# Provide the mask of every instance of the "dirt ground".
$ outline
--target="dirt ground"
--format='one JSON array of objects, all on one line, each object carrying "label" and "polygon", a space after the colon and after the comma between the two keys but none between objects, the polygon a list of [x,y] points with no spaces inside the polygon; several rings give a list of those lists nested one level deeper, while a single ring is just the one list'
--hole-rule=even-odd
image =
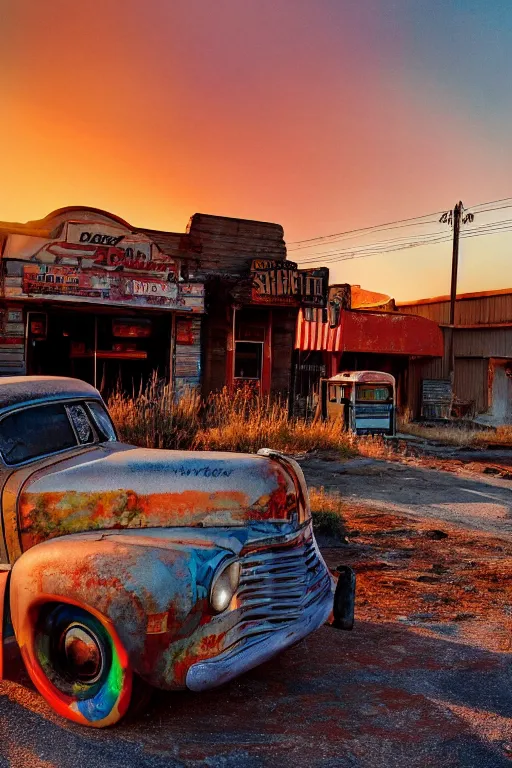
[{"label": "dirt ground", "polygon": [[198,766],[257,768],[261,766],[385,768],[499,768],[512,765],[512,482],[500,475],[478,472],[464,464],[436,465],[451,460],[407,458],[395,462],[355,459],[344,463],[309,456],[302,463],[310,484],[343,493],[346,544],[322,548],[331,568],[344,561],[356,568],[358,583],[356,626],[350,634],[325,627],[282,655],[221,689],[207,693],[157,694],[146,714],[107,731],[88,730],[65,723],[53,714],[36,693],[10,683],[0,684],[0,768],[45,768],[165,766],[172,768]]}]

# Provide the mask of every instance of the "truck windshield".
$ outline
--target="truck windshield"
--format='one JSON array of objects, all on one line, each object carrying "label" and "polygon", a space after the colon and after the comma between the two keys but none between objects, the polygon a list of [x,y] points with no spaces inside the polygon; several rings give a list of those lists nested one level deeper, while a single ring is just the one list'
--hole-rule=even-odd
[{"label": "truck windshield", "polygon": [[56,403],[22,409],[6,416],[0,423],[0,451],[6,464],[15,465],[43,456],[55,453],[81,445],[86,445],[97,441],[98,437],[87,412],[83,405],[79,403],[64,404]]}]

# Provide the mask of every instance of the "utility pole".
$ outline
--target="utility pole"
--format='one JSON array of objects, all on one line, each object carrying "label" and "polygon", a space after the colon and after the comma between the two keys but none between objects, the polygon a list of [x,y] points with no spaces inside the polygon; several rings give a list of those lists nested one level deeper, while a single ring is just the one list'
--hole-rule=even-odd
[{"label": "utility pole", "polygon": [[454,338],[455,314],[457,291],[458,258],[459,254],[459,244],[461,224],[470,223],[474,222],[474,213],[468,213],[463,216],[464,207],[462,201],[455,204],[454,209],[444,212],[439,221],[453,227],[452,266],[451,280],[450,299],[449,322],[446,332],[445,338],[446,344],[446,350],[443,363],[443,376],[450,379],[453,390],[454,374]]},{"label": "utility pole", "polygon": [[453,390],[455,361],[454,338],[455,312],[456,305],[459,246],[461,217],[464,204],[460,201],[454,205],[453,214],[453,228],[452,261],[450,301],[448,351],[448,371],[447,371]]},{"label": "utility pole", "polygon": [[459,250],[460,227],[463,205],[460,200],[455,206],[453,210],[453,234],[452,257],[451,289],[450,298],[450,315],[449,324],[453,327],[455,323],[455,307],[457,291],[458,258]]}]

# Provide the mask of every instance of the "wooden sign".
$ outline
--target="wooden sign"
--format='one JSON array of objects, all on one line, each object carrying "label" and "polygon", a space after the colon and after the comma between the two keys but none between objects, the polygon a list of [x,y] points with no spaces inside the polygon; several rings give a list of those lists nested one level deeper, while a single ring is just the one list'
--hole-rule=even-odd
[{"label": "wooden sign", "polygon": [[252,290],[252,302],[262,304],[308,306],[325,307],[327,302],[328,269],[324,268],[307,270],[300,270],[296,263],[287,260],[279,261],[254,259],[251,266]]}]

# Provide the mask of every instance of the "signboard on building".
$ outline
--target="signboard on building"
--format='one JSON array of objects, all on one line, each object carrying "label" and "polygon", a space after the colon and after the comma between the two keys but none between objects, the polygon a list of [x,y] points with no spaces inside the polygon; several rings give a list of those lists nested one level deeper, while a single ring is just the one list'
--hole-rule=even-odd
[{"label": "signboard on building", "polygon": [[23,315],[23,311],[21,307],[0,308],[0,375],[8,375],[25,374],[26,370],[25,361],[25,345]]},{"label": "signboard on building", "polygon": [[285,305],[325,307],[327,303],[328,269],[324,268],[305,270],[300,270],[297,264],[287,260],[279,261],[260,259],[254,259],[251,265],[252,291],[252,302],[260,304]]},{"label": "signboard on building", "polygon": [[155,307],[198,313],[204,312],[204,286],[180,282],[180,263],[164,254],[147,236],[101,222],[81,221],[69,221],[64,223],[60,237],[49,239],[20,235],[9,235],[3,255],[5,265],[3,291],[4,298],[98,302],[104,304]]},{"label": "signboard on building", "polygon": [[452,385],[450,379],[422,379],[421,417],[428,419],[449,419],[451,414],[451,410],[453,399]]}]

